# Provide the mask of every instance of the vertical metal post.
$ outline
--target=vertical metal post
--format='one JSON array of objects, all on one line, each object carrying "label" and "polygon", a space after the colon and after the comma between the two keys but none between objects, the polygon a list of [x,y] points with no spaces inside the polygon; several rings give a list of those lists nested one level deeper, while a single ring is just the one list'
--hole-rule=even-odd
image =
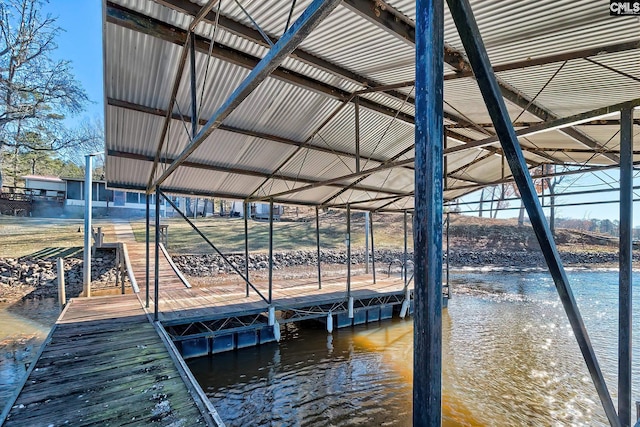
[{"label": "vertical metal post", "polygon": [[373,211],[370,216],[370,225],[371,247],[371,256],[372,266],[373,282],[375,285],[376,281],[375,256],[374,234],[373,219]]},{"label": "vertical metal post", "polygon": [[245,276],[247,280],[245,281],[246,291],[246,297],[250,296],[249,295],[249,286],[248,282],[249,278],[249,257],[248,234],[248,224],[249,206],[246,200],[243,204],[244,213],[243,211],[244,222],[245,252]]},{"label": "vertical metal post", "polygon": [[632,365],[632,247],[633,223],[633,109],[626,108],[621,110],[620,125],[620,209],[619,248],[619,318],[618,369],[618,412],[621,426],[626,427],[631,425],[631,410],[632,406],[631,393]]},{"label": "vertical metal post", "polygon": [[154,271],[154,321],[158,321],[159,303],[159,254],[160,232],[160,189],[156,186],[155,197],[155,251],[154,258],[155,256]]},{"label": "vertical metal post", "polygon": [[85,188],[84,195],[85,201],[84,224],[84,241],[83,264],[83,295],[86,297],[91,297],[91,249],[92,227],[92,174],[93,154],[85,155],[86,160],[85,171]]},{"label": "vertical metal post", "polygon": [[443,126],[443,25],[444,5],[442,0],[416,0],[416,81],[415,172],[414,261],[414,367],[413,390],[413,426],[441,426],[442,380],[442,220]]},{"label": "vertical metal post", "polygon": [[366,211],[365,214],[365,274],[369,274],[369,264],[370,260],[369,243],[369,215],[370,215],[369,211]]},{"label": "vertical metal post", "polygon": [[450,214],[451,213],[447,212],[446,217],[446,276],[447,294],[447,298],[450,299],[452,294],[450,283],[450,272],[449,249],[449,236],[450,218]]},{"label": "vertical metal post", "polygon": [[360,172],[361,168],[360,159],[360,119],[359,98],[357,95],[354,100],[355,126],[355,142],[356,168],[356,172]]},{"label": "vertical metal post", "polygon": [[192,135],[192,139],[197,133],[198,120],[197,111],[197,97],[196,76],[195,53],[195,32],[190,32],[190,65],[191,71],[190,75],[191,103],[191,117]]},{"label": "vertical metal post", "polygon": [[57,260],[58,289],[58,295],[60,307],[61,311],[63,309],[66,303],[65,281],[64,260],[63,258],[59,257]]},{"label": "vertical metal post", "polygon": [[351,241],[350,237],[351,233],[351,221],[350,204],[346,204],[347,228],[346,236],[347,256],[347,298],[351,297]]},{"label": "vertical metal post", "polygon": [[407,212],[405,209],[403,218],[404,222],[404,241],[403,264],[403,270],[404,286],[406,289],[407,283],[407,263],[408,259],[407,242],[408,238],[407,223]]},{"label": "vertical metal post", "polygon": [[146,194],[146,246],[145,250],[146,268],[145,278],[146,288],[146,292],[145,307],[149,309],[149,303],[150,297],[149,293],[150,285],[150,200],[151,194]]},{"label": "vertical metal post", "polygon": [[269,210],[270,208],[269,215],[269,282],[268,299],[268,303],[271,304],[272,302],[273,277],[273,198],[271,198],[269,204]]},{"label": "vertical metal post", "polygon": [[319,213],[319,209],[316,205],[315,209],[316,223],[316,234],[317,256],[317,261],[318,281],[318,285],[319,289],[322,289],[321,274],[321,262],[320,239],[320,234]]},{"label": "vertical metal post", "polygon": [[[620,422],[612,400],[569,283],[550,229],[539,201],[520,146],[502,96],[468,0],[448,0],[449,8],[485,102],[488,111],[530,219],[533,228],[562,303],[609,422],[613,426],[619,426]],[[416,84],[416,95],[429,90],[429,86],[420,89]],[[416,175],[420,168],[416,158]],[[416,121],[420,126],[423,122],[417,118]],[[416,108],[419,112],[418,101],[416,98]],[[415,252],[420,254],[420,249],[416,247]],[[417,60],[417,64],[422,65],[421,60]]]}]

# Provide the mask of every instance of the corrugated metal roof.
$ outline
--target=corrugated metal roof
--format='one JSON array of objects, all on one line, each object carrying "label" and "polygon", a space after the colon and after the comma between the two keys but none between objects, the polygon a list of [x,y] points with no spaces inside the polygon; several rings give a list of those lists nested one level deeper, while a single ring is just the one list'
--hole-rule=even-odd
[{"label": "corrugated metal roof", "polygon": [[[299,46],[304,52],[285,58],[276,76],[269,77],[224,120],[225,129],[217,129],[188,158],[189,165],[179,167],[161,186],[168,191],[240,197],[281,195],[278,200],[294,203],[320,203],[327,200],[336,205],[358,201],[357,208],[397,210],[411,208],[413,182],[412,164],[381,170],[361,178],[353,176],[297,193],[290,190],[355,173],[355,119],[353,102],[331,117],[347,96],[367,88],[368,82],[389,85],[413,80],[415,72],[414,46],[363,17],[351,6],[340,5]],[[126,10],[141,14],[123,26],[116,20],[105,23],[105,95],[110,103],[106,109],[107,180],[110,186],[145,188],[149,179],[183,46],[174,36],[190,26],[192,17],[150,0],[112,0]],[[584,0],[503,3],[471,1],[489,56],[496,65],[640,39],[640,21],[608,16],[608,2]],[[512,121],[535,123],[544,120],[524,108],[543,110],[561,118],[636,98],[640,93],[640,48],[595,56],[598,65],[581,58],[500,72],[498,76],[505,89],[520,97],[520,102],[505,101]],[[254,41],[222,27],[215,29],[213,18],[197,24],[195,33],[204,40],[217,35],[211,58],[206,47],[196,53],[198,119],[207,121],[249,73],[248,65],[269,53],[263,40]],[[413,159],[414,87],[404,86],[385,92],[361,93],[360,128],[360,152],[363,169],[381,167],[382,162]],[[520,139],[531,165],[543,162],[612,165],[613,159],[601,149],[617,150],[619,143],[616,126],[583,125],[579,141],[561,131],[538,132]],[[473,77],[446,79],[444,111],[450,116],[445,122],[452,126],[447,147],[485,139],[493,133],[488,113]],[[446,199],[472,192],[471,180],[481,186],[509,176],[496,143],[488,147],[467,149],[446,156],[447,170],[466,180],[462,185],[453,178],[447,179]],[[278,0],[241,2],[261,29],[275,39],[283,34],[292,1]],[[175,159],[189,143],[190,124],[174,118],[160,157]],[[191,116],[190,66],[187,60],[173,109],[174,116]],[[221,14],[245,26],[245,34],[255,30],[254,24],[233,1],[221,2]],[[386,7],[396,8],[411,26],[415,16],[414,0],[389,0]],[[464,54],[452,20],[445,14],[445,42]],[[293,19],[300,15],[311,0],[296,1]],[[228,51],[243,56],[242,65],[230,62]],[[161,164],[156,172],[156,178],[168,167]],[[454,69],[445,63],[445,74],[451,75]],[[484,131],[469,122],[485,124]],[[206,0],[193,1],[202,7]]]}]

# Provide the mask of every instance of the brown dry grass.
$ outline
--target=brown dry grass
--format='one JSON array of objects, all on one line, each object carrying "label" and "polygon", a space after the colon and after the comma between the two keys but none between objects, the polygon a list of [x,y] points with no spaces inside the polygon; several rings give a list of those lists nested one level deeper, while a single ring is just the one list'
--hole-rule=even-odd
[{"label": "brown dry grass", "polygon": [[[244,252],[244,222],[242,218],[230,218],[211,217],[192,220],[203,234],[224,253],[237,253]],[[307,250],[315,250],[316,244],[315,217],[300,216],[295,220],[274,221],[274,251]],[[182,218],[167,218],[160,222],[169,225],[169,248],[173,254],[192,254],[211,253],[212,249]],[[381,215],[374,215],[374,236],[376,248],[401,248],[403,244],[403,217],[399,215]],[[320,230],[321,248],[326,249],[345,250],[346,216],[340,211],[320,214]],[[248,223],[249,247],[250,252],[268,252],[269,222],[250,220]],[[352,250],[364,250],[365,240],[364,214],[353,212],[351,226]],[[145,222],[140,220],[130,222],[137,241],[141,242],[145,241]],[[409,222],[409,247],[411,248],[411,226]]]},{"label": "brown dry grass", "polygon": [[[0,258],[16,258],[26,256],[48,248],[83,247],[83,219],[77,219],[26,218],[0,215]],[[94,226],[102,226],[105,233],[113,235],[112,226],[108,223],[94,221]]]}]

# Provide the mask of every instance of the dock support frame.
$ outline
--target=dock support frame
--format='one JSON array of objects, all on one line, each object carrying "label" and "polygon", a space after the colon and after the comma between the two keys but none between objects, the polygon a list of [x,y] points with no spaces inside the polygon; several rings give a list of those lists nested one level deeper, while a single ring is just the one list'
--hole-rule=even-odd
[{"label": "dock support frame", "polygon": [[416,73],[415,168],[415,211],[413,232],[414,244],[414,367],[413,390],[413,425],[421,427],[440,427],[442,419],[442,226],[443,193],[442,184],[443,150],[443,52],[444,0],[416,0]]},{"label": "dock support frame", "polygon": [[376,277],[375,258],[374,232],[373,221],[373,211],[369,217],[370,221],[370,226],[371,248],[371,254],[372,270],[373,282],[375,285],[376,281]]},{"label": "dock support frame", "polygon": [[320,230],[319,213],[319,209],[316,205],[315,209],[316,229],[316,235],[317,257],[317,262],[318,284],[318,289],[322,289],[321,268],[321,262],[320,239]]},{"label": "dock support frame", "polygon": [[347,227],[346,237],[347,261],[347,281],[346,286],[347,298],[351,298],[351,216],[350,205],[348,204],[346,205]]},{"label": "dock support frame", "polygon": [[233,269],[235,273],[239,275],[257,294],[263,301],[269,303],[267,299],[248,279],[238,268],[233,265],[229,260],[197,227],[178,207],[174,202],[160,191],[160,193],[169,204],[191,227],[197,234],[201,236],[210,247]]},{"label": "dock support frame", "polygon": [[269,276],[268,283],[269,287],[268,292],[268,303],[272,305],[273,283],[273,198],[270,198],[269,203]]},{"label": "dock support frame", "polygon": [[160,228],[160,189],[156,186],[155,197],[155,237],[154,268],[154,321],[158,322],[159,304],[159,260]]},{"label": "dock support frame", "polygon": [[365,215],[365,260],[364,258],[365,264],[365,274],[369,274],[370,253],[369,240],[369,230],[370,226],[369,221],[370,212],[366,210]]},{"label": "dock support frame", "polygon": [[93,158],[94,154],[85,155],[85,168],[84,195],[85,199],[84,222],[84,241],[83,264],[83,296],[87,297],[91,297],[91,261],[92,263],[91,255],[92,251],[91,244],[93,231],[92,228],[92,178]]},{"label": "dock support frame", "polygon": [[633,109],[624,107],[621,111],[620,122],[620,195],[619,262],[619,310],[618,375],[618,413],[621,426],[626,427],[631,425],[632,398],[631,394],[632,376],[632,275],[633,199]]},{"label": "dock support frame", "polygon": [[[248,219],[250,212],[249,204],[245,201],[243,204],[244,230],[244,240],[245,262],[245,277],[249,280],[249,257],[248,234]],[[249,285],[246,281],[245,283],[246,297],[249,297]]]},{"label": "dock support frame", "polygon": [[403,216],[403,222],[404,220],[403,229],[404,240],[403,261],[403,273],[404,287],[406,290],[408,283],[407,267],[408,259],[408,235],[407,216],[407,212],[405,209]]},{"label": "dock support frame", "polygon": [[145,207],[146,214],[145,229],[145,258],[146,262],[145,277],[145,307],[149,309],[150,295],[150,230],[150,195],[145,193],[145,200],[146,198]]},{"label": "dock support frame", "polygon": [[[447,0],[451,14],[459,34],[502,147],[525,206],[544,257],[564,308],[609,422],[613,426],[620,426],[620,421],[602,373],[564,269],[548,223],[536,194],[531,177],[526,166],[525,160],[502,96],[468,0]],[[416,93],[420,94],[421,88],[416,87]],[[415,171],[419,170],[417,161]],[[422,36],[419,30],[416,34]],[[417,18],[421,18],[420,12]]]}]

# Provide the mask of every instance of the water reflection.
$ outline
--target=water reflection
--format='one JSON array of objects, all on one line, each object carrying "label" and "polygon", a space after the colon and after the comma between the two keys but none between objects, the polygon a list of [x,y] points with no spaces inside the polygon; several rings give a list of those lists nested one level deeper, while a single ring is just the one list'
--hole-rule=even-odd
[{"label": "water reflection", "polygon": [[[544,273],[465,273],[455,276],[460,295],[454,297],[443,317],[443,420],[445,425],[571,425],[607,425],[605,417],[551,279]],[[375,325],[336,330],[331,337],[325,331],[290,328],[284,332],[280,345],[270,345],[193,361],[189,365],[229,425],[399,425],[411,425],[412,346],[413,332],[411,322],[396,320]],[[570,279],[605,377],[615,399],[617,361],[617,273],[603,272],[571,272]],[[634,399],[640,397],[640,369],[634,363]],[[640,325],[640,312],[635,311],[634,325]]]},{"label": "water reflection", "polygon": [[25,373],[27,364],[33,360],[40,346],[58,315],[59,309],[55,299],[27,299],[10,305],[0,305],[0,408],[4,408],[6,402],[13,392],[16,385],[22,380]]}]

